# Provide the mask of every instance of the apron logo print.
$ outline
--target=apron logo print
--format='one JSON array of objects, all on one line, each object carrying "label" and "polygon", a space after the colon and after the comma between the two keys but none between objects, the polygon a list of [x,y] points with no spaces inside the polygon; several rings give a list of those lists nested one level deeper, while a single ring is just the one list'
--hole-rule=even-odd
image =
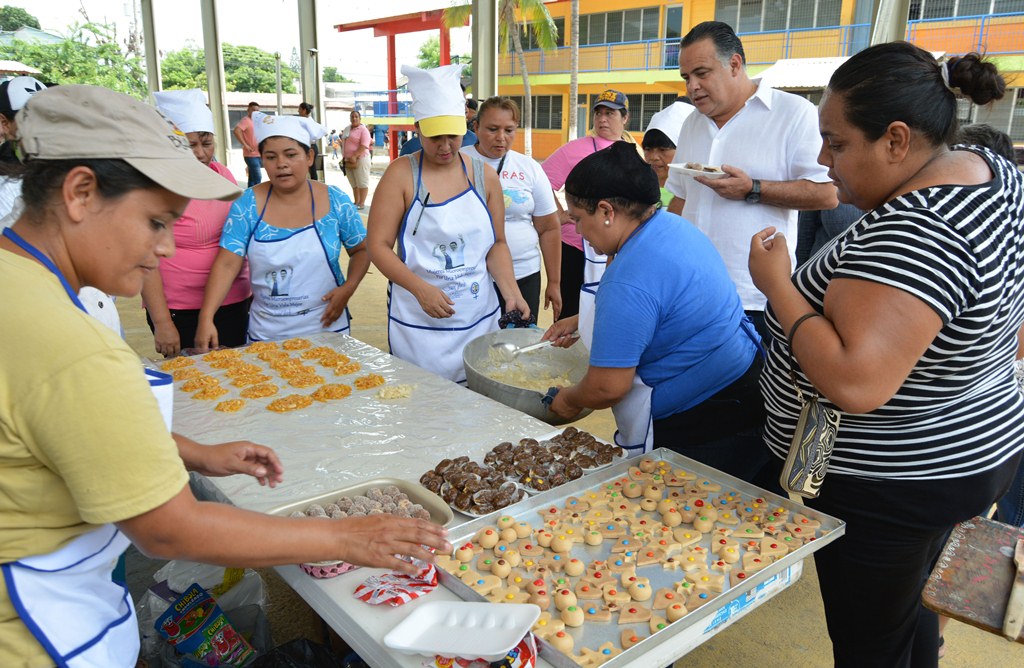
[{"label": "apron logo print", "polygon": [[480,289],[480,284],[477,282],[473,282],[470,287],[470,291],[474,299],[477,299]]}]

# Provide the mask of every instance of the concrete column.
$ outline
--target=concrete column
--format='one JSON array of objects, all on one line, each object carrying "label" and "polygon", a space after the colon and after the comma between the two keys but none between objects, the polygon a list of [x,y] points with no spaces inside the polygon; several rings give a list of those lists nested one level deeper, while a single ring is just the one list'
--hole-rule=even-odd
[{"label": "concrete column", "polygon": [[141,9],[143,29],[143,39],[144,51],[147,74],[147,83],[150,93],[162,90],[159,56],[155,31],[155,26],[152,0],[141,0]]},{"label": "concrete column", "polygon": [[478,99],[486,99],[497,94],[498,70],[498,4],[497,0],[472,0],[472,16],[473,96]]},{"label": "concrete column", "polygon": [[871,45],[906,39],[909,12],[910,0],[876,0],[876,7],[874,17],[872,22]]},{"label": "concrete column", "polygon": [[228,166],[228,154],[231,144],[231,130],[229,126],[224,77],[223,55],[219,33],[219,25],[217,15],[217,0],[200,0],[207,81],[207,86],[209,105],[213,113],[215,134],[217,138],[215,154],[218,161]]},{"label": "concrete column", "polygon": [[317,121],[322,123],[324,119],[324,109],[321,97],[322,79],[318,59],[317,0],[298,0],[299,37],[300,41],[299,45],[301,69],[302,92],[303,100],[312,104]]},{"label": "concrete column", "polygon": [[[388,113],[392,115],[397,114],[398,106],[397,102],[396,41],[395,34],[389,34],[386,37],[387,59]],[[389,129],[390,138],[389,143],[389,154],[392,161],[396,160],[398,156],[398,149],[397,131],[392,124]]]}]

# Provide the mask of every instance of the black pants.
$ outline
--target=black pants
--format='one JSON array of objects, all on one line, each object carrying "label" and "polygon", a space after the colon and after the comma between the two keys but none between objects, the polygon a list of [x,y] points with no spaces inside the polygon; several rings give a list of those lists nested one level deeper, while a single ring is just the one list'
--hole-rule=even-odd
[{"label": "black pants", "polygon": [[[517,284],[523,297],[526,301],[530,309],[530,313],[535,317],[539,317],[541,274],[538,272],[516,280]],[[500,307],[500,313],[506,313],[505,301],[495,283],[495,287]]]},{"label": "black pants", "polygon": [[578,314],[579,310],[579,293],[584,280],[584,269],[586,262],[584,251],[562,242],[561,251],[561,275],[560,290],[563,304],[559,319],[565,318]]},{"label": "black pants", "polygon": [[840,668],[870,666],[929,668],[937,667],[938,637],[937,615],[921,605],[922,590],[953,524],[985,512],[1013,478],[1019,456],[992,471],[965,478],[934,481],[882,481],[830,474],[826,476],[819,498],[806,501],[808,506],[848,522],[844,536],[815,553],[815,560],[836,667]]},{"label": "black pants", "polygon": [[[236,303],[221,306],[214,316],[214,323],[217,329],[220,346],[235,347],[246,344],[249,313],[249,309],[251,301],[251,297]],[[199,309],[184,309],[178,310],[170,309],[172,320],[179,334],[180,344],[183,349],[193,347],[198,323]],[[151,331],[155,331],[154,324],[147,310],[146,318]]]},{"label": "black pants", "polygon": [[758,355],[744,374],[730,385],[695,407],[654,422],[654,443],[656,447],[665,447],[685,456],[774,492],[781,493],[777,475],[766,471],[771,459],[762,434],[765,417],[765,408],[758,384],[763,359]]}]

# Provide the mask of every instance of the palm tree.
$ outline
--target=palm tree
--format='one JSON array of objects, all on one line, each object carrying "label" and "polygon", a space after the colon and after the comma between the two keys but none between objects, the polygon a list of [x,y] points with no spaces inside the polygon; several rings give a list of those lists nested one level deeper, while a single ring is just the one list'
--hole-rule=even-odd
[{"label": "palm tree", "polygon": [[578,78],[579,56],[579,0],[571,0],[570,57],[570,78],[568,108],[568,129],[567,140],[571,141],[576,138],[577,133],[578,101]]},{"label": "palm tree", "polygon": [[[521,38],[521,28],[517,15],[521,16],[527,29],[531,30],[535,42],[543,51],[557,48],[557,27],[542,0],[499,0],[498,11],[499,39],[499,48],[501,52],[508,52],[511,48],[519,62],[524,86],[523,124],[524,128],[524,153],[528,156],[532,154],[532,99],[528,73]],[[443,13],[443,23],[450,28],[465,25],[466,20],[472,13],[471,5],[449,7]]]}]

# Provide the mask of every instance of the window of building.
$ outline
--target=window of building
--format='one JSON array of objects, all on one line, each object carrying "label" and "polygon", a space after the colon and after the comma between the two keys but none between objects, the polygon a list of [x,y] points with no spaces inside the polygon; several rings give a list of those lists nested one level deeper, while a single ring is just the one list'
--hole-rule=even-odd
[{"label": "window of building", "polygon": [[653,40],[659,39],[659,29],[660,7],[649,7],[640,9],[580,15],[579,42],[580,46]]},{"label": "window of building", "polygon": [[[716,4],[715,19],[728,24],[738,33],[745,33],[827,27],[839,25],[840,19],[841,0],[724,0]],[[955,0],[919,0],[932,2],[957,1]],[[1023,4],[1024,0],[1014,0]]]},{"label": "window of building", "polygon": [[916,20],[975,16],[991,14],[1018,13],[1024,12],[1024,0],[911,0],[909,12],[909,20]]},{"label": "window of building", "polygon": [[[525,50],[539,49],[533,30],[529,28],[529,24],[521,24],[520,29],[522,48]],[[565,28],[565,18],[561,17],[553,18],[556,26],[556,45],[561,46],[566,44],[564,37],[566,35]],[[509,46],[511,50],[511,39]]]},{"label": "window of building", "polygon": [[[558,130],[562,129],[562,106],[563,100],[562,96],[535,96],[531,96],[532,108],[531,128],[536,129],[549,129]],[[520,108],[524,110],[524,96],[510,96]]]},{"label": "window of building", "polygon": [[[627,94],[628,104],[630,115],[626,128],[629,132],[642,134],[649,124],[652,116],[674,102],[677,97],[676,93],[654,94]],[[588,100],[588,108],[592,110],[597,100],[598,95],[591,94]]]}]

